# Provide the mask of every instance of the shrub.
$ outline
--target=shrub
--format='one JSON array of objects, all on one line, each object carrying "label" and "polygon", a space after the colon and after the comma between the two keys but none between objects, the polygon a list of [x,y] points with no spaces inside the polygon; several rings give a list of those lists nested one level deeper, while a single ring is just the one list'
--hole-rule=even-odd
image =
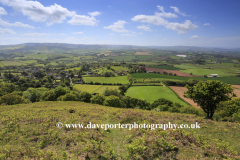
[{"label": "shrub", "polygon": [[121,105],[121,100],[119,99],[120,98],[113,95],[112,95],[108,97],[106,97],[106,99],[103,104],[104,105],[106,106],[119,107],[120,109]]},{"label": "shrub", "polygon": [[164,98],[159,98],[161,99],[156,100],[150,104],[150,108],[148,109],[153,109],[159,106],[160,105],[165,105],[165,104],[169,106],[170,106],[174,103],[173,102]]},{"label": "shrub", "polygon": [[20,96],[18,95],[16,95],[12,93],[8,94],[7,94],[1,97],[0,100],[0,104],[3,104],[4,103],[8,105],[21,104],[25,104],[26,102],[26,100]]},{"label": "shrub", "polygon": [[27,90],[23,92],[23,98],[27,99],[32,102],[36,102],[40,101],[40,98],[42,94],[46,91],[48,90],[45,88],[36,88],[38,89],[34,88],[28,88]]},{"label": "shrub", "polygon": [[104,102],[106,98],[104,98],[106,97],[100,94],[98,94],[94,96],[90,99],[91,103],[102,105],[103,105]]},{"label": "shrub", "polygon": [[16,95],[23,96],[23,92],[21,91],[13,91],[12,93]]},{"label": "shrub", "polygon": [[232,114],[239,113],[240,113],[240,98],[237,98],[230,101],[222,102],[221,103],[220,101],[219,106],[216,112],[219,113],[220,116],[223,117],[231,117],[234,115]]},{"label": "shrub", "polygon": [[62,101],[76,101],[77,99],[77,98],[74,94],[70,93],[68,93],[63,96],[62,97]]},{"label": "shrub", "polygon": [[90,103],[90,99],[92,98],[92,94],[88,92],[81,92],[79,96],[81,96],[79,98],[81,99],[79,100],[85,102]]},{"label": "shrub", "polygon": [[48,91],[44,92],[44,93],[40,98],[40,100],[45,101],[56,101],[57,99],[57,97],[53,90]]},{"label": "shrub", "polygon": [[103,94],[105,96],[109,96],[113,95],[118,97],[122,97],[121,96],[120,92],[116,89],[115,90],[111,89],[106,89]]},{"label": "shrub", "polygon": [[61,86],[60,86],[56,88],[55,87],[54,92],[56,95],[58,97],[62,95],[66,95],[65,94],[70,92],[69,88],[65,88]]},{"label": "shrub", "polygon": [[183,106],[178,103],[176,103],[169,105],[170,104],[165,104],[157,106],[154,110],[157,111],[166,111],[174,113],[180,113],[180,110]]},{"label": "shrub", "polygon": [[124,96],[122,102],[123,102],[122,106],[125,108],[135,108],[137,104],[138,100],[137,98],[133,98],[128,96]]},{"label": "shrub", "polygon": [[201,109],[199,109],[193,106],[185,106],[180,109],[180,113],[193,114],[198,115],[199,116],[204,115],[204,114]]}]

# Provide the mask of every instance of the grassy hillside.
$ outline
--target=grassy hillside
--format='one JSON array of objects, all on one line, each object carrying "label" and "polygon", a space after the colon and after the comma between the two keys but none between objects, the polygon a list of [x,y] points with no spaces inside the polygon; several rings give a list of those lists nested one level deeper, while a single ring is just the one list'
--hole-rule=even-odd
[{"label": "grassy hillside", "polygon": [[165,98],[172,101],[172,102],[176,102],[181,104],[182,105],[187,105],[187,104],[180,100],[169,88],[161,86],[136,86],[129,88],[127,91],[126,96],[128,96],[141,99],[147,100],[148,102],[152,102],[160,98]]},{"label": "grassy hillside", "polygon": [[[0,147],[0,159],[90,159],[186,159],[213,159],[236,158],[240,157],[240,148],[239,144],[240,134],[240,126],[238,123],[210,121],[203,118],[192,115],[150,111],[134,109],[127,109],[115,108],[77,102],[41,102],[37,103],[9,106],[1,106],[0,109]],[[197,121],[200,125],[200,129],[178,129],[174,130],[170,129],[164,131],[163,129],[135,129],[129,130],[129,128],[113,129],[92,129],[68,128],[64,127],[60,129],[55,126],[58,121],[64,124],[74,123],[87,125],[88,124],[123,124],[133,123],[144,124],[162,124],[169,123],[169,121],[173,124],[195,124]]]}]

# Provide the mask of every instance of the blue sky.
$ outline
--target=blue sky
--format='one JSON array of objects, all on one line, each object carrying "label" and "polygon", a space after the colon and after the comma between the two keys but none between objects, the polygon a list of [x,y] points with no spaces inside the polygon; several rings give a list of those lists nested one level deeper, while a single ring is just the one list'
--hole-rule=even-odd
[{"label": "blue sky", "polygon": [[233,48],[240,48],[240,0],[40,0],[36,1],[26,0],[0,0],[0,45],[34,42],[47,43],[45,42],[62,43],[87,44],[110,44],[129,45],[152,46],[191,46],[210,47]]}]

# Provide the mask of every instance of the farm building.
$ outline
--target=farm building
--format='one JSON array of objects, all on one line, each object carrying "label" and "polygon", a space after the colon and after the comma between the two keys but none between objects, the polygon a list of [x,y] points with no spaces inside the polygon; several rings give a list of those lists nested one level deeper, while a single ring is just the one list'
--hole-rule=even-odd
[{"label": "farm building", "polygon": [[207,77],[219,77],[218,74],[211,74]]}]

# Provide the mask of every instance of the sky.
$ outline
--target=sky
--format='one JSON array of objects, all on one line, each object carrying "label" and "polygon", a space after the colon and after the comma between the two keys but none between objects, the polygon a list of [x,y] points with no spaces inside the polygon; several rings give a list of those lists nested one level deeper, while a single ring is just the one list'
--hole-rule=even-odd
[{"label": "sky", "polygon": [[190,46],[207,47],[230,48],[240,48],[240,0],[35,0],[0,0],[0,45],[18,44],[25,43],[61,43],[84,44],[130,45],[147,46]]}]

